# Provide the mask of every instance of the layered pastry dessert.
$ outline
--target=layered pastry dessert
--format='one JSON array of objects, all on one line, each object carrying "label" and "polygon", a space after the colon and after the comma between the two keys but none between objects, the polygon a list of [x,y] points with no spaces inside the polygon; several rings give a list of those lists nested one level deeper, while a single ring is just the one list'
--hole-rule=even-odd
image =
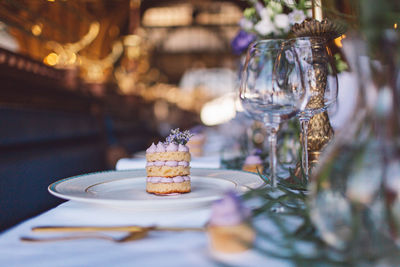
[{"label": "layered pastry dessert", "polygon": [[258,155],[251,155],[247,156],[243,165],[242,170],[246,171],[251,172],[257,173],[258,172],[262,173],[264,168],[263,167],[263,162],[260,156]]},{"label": "layered pastry dessert", "polygon": [[215,252],[234,253],[242,252],[252,247],[255,239],[255,233],[250,222],[250,217],[251,211],[242,205],[239,198],[232,191],[225,194],[224,198],[214,203],[213,202],[211,216],[207,226],[207,230],[210,240],[211,247]]},{"label": "layered pastry dessert", "polygon": [[188,131],[183,132],[179,132],[179,128],[171,131],[171,135],[167,137],[166,142],[160,142],[156,145],[153,143],[146,151],[146,158],[147,162],[146,167],[147,176],[146,189],[147,192],[161,195],[165,195],[181,193],[187,193],[191,191],[190,174],[190,163],[191,157],[189,149],[186,145],[187,141],[190,139],[191,135]]}]

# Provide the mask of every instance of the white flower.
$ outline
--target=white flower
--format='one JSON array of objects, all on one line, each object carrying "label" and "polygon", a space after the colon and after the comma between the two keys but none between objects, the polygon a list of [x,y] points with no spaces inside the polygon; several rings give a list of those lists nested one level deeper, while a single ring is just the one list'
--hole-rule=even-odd
[{"label": "white flower", "polygon": [[295,6],[296,4],[295,0],[284,0],[282,1],[286,6],[291,7]]},{"label": "white flower", "polygon": [[245,18],[242,18],[239,22],[240,27],[245,30],[249,30],[248,31],[252,29],[254,25],[253,26],[253,22]]},{"label": "white flower", "polygon": [[263,19],[257,23],[254,28],[260,35],[265,36],[275,31],[275,28],[273,24],[270,19]]},{"label": "white flower", "polygon": [[260,12],[260,14],[259,14],[262,20],[266,19],[270,19],[271,17],[274,13],[272,9],[270,8],[263,8]]},{"label": "white flower", "polygon": [[289,29],[289,17],[285,14],[278,14],[274,17],[274,21],[275,25],[277,28],[285,30],[285,31]]},{"label": "white flower", "polygon": [[295,9],[295,10],[288,14],[289,18],[290,24],[293,24],[298,23],[298,24],[302,23],[305,19],[306,17],[303,11]]},{"label": "white flower", "polygon": [[269,1],[268,7],[269,7],[276,13],[281,13],[283,8],[282,7],[281,3],[279,2],[271,1],[270,3]]}]

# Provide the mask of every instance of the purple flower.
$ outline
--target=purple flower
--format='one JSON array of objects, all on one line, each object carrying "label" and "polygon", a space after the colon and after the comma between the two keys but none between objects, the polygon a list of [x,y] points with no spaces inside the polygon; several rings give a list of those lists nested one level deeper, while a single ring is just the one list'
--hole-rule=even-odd
[{"label": "purple flower", "polygon": [[254,40],[255,42],[256,36],[255,34],[252,34],[242,30],[241,29],[232,41],[231,44],[233,52],[238,55],[243,53]]},{"label": "purple flower", "polygon": [[210,225],[226,226],[233,225],[237,225],[247,220],[251,215],[251,210],[243,205],[240,198],[232,191],[227,191],[222,199],[217,201],[212,204],[210,222],[209,220]]},{"label": "purple flower", "polygon": [[166,138],[166,144],[174,143],[178,145],[179,144],[185,145],[193,135],[187,130],[183,132],[180,132],[179,128],[171,130],[171,134]]},{"label": "purple flower", "polygon": [[257,148],[253,150],[251,154],[251,155],[255,155],[260,156],[262,154],[262,150],[258,148]]}]

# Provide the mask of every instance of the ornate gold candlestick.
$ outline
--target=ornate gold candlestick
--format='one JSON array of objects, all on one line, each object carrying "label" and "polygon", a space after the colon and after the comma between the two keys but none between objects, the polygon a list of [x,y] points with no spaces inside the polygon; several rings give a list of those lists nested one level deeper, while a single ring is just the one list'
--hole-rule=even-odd
[{"label": "ornate gold candlestick", "polygon": [[[325,112],[314,115],[309,122],[307,139],[308,145],[308,156],[309,166],[311,166],[317,162],[321,151],[333,136],[333,130],[330,124],[328,113],[325,110]],[[316,76],[316,81],[315,85],[310,87],[314,96],[312,97],[307,105],[307,108],[315,109],[324,107],[324,96],[327,83],[328,65],[328,59],[321,52],[323,48],[320,45],[312,43],[313,59],[313,66]],[[293,34],[297,37],[317,37],[322,38],[328,41],[333,39],[343,34],[345,30],[344,25],[335,23],[327,19],[320,21],[313,19],[308,19],[300,24],[295,24],[292,28]],[[300,164],[298,164],[296,168],[296,175],[300,178],[301,171]]]}]

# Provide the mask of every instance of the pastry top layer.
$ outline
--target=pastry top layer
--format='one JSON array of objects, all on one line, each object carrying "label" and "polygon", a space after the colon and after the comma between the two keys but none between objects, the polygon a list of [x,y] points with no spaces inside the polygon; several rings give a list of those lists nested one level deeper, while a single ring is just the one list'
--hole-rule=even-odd
[{"label": "pastry top layer", "polygon": [[146,159],[148,162],[159,161],[183,161],[190,162],[191,158],[191,156],[189,152],[177,151],[173,151],[171,152],[160,152],[150,153],[146,153]]},{"label": "pastry top layer", "polygon": [[172,143],[165,143],[159,142],[156,146],[153,142],[152,144],[146,151],[147,155],[148,154],[160,152],[177,152],[175,151],[184,152],[189,152],[189,148],[185,145]]}]

